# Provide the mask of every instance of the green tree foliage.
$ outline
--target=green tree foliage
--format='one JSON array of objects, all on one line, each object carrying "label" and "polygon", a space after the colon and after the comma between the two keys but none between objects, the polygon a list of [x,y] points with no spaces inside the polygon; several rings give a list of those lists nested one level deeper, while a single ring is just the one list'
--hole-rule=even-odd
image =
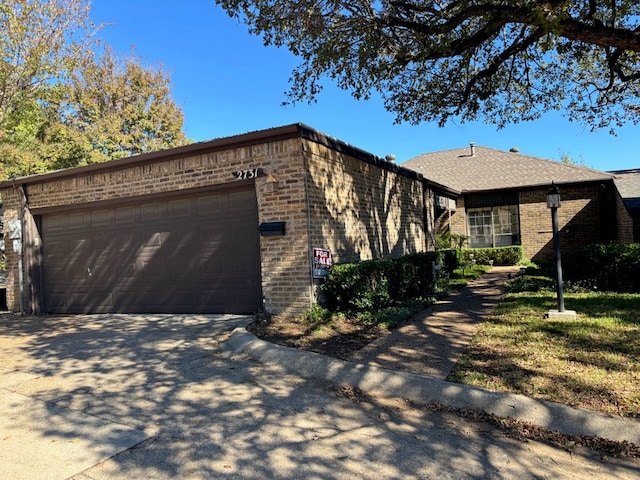
[{"label": "green tree foliage", "polygon": [[88,21],[89,2],[85,0],[4,0],[0,7],[0,130],[0,178],[47,172],[51,170],[88,164],[185,144],[186,139],[182,131],[183,114],[171,99],[169,76],[159,67],[146,67],[134,56],[121,60],[107,47],[102,47],[92,38],[96,30]]},{"label": "green tree foliage", "polygon": [[186,140],[182,131],[183,115],[171,98],[170,77],[161,69],[147,69],[133,56],[122,61],[118,60],[110,49],[106,49],[100,58],[88,58],[78,70],[73,73],[68,86],[62,113],[66,127],[80,134],[84,147],[90,149],[90,163],[128,156],[184,144]]},{"label": "green tree foliage", "polygon": [[20,115],[19,111],[25,103],[29,109],[33,100],[39,98],[43,90],[49,87],[48,83],[62,78],[77,66],[86,53],[86,47],[90,39],[89,3],[84,0],[2,0],[0,7],[0,135],[4,132],[7,122],[13,122],[9,117],[14,114]]},{"label": "green tree foliage", "polygon": [[395,113],[397,121],[415,122],[436,121],[443,126],[451,117],[462,121],[481,120],[503,126],[509,123],[538,118],[544,111],[557,110],[594,128],[619,126],[628,121],[635,123],[640,119],[640,31],[638,3],[632,0],[396,0],[298,0],[215,0],[229,15],[246,23],[252,33],[263,37],[265,44],[286,47],[303,61],[293,72],[288,101],[315,100],[327,77],[358,98],[367,98],[374,92],[380,93],[388,110]]}]

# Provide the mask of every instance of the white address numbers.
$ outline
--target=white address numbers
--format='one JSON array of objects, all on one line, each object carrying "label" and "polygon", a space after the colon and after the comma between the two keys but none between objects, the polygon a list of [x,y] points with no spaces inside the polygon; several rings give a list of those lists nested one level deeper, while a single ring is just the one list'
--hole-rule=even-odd
[{"label": "white address numbers", "polygon": [[237,171],[234,174],[236,180],[244,180],[256,178],[261,175],[259,174],[261,173],[259,168],[255,168],[253,169],[249,169]]}]

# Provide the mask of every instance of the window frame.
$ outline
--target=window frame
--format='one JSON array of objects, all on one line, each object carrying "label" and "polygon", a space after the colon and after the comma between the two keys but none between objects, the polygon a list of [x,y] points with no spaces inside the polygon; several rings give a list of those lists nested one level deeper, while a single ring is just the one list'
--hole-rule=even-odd
[{"label": "window frame", "polygon": [[[521,245],[521,234],[519,204],[512,204],[476,206],[465,209],[467,235],[469,248],[492,248],[504,246]],[[477,219],[482,219],[480,223],[476,222]],[[484,239],[484,241],[478,241],[478,239]]]}]

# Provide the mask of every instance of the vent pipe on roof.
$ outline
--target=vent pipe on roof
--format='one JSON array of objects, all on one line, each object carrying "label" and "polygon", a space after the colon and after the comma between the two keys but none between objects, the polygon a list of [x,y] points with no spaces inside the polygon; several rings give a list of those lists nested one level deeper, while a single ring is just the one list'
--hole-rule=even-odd
[{"label": "vent pipe on roof", "polygon": [[387,154],[385,157],[385,159],[386,161],[391,163],[395,161],[396,157],[395,154]]},{"label": "vent pipe on roof", "polygon": [[513,147],[508,150],[512,153],[519,153],[519,148],[517,147]]},{"label": "vent pipe on roof", "polygon": [[470,142],[470,154],[471,156],[475,156],[475,144],[474,142]]}]

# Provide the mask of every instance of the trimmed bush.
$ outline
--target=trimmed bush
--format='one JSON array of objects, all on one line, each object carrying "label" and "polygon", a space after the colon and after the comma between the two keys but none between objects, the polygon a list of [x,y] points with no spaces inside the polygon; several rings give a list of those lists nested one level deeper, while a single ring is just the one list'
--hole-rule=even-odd
[{"label": "trimmed bush", "polygon": [[490,265],[492,259],[493,265],[502,266],[516,265],[522,261],[524,255],[522,246],[518,245],[511,246],[490,248],[484,248],[462,249],[462,263],[469,263],[471,259],[470,255],[473,254],[473,259],[479,264],[486,265]]},{"label": "trimmed bush", "polygon": [[337,264],[332,267],[321,288],[327,307],[334,311],[351,312],[359,312],[375,310],[389,307],[414,298],[423,298],[433,294],[434,290],[432,271],[432,264],[438,260],[439,256],[435,251],[409,255],[394,259],[369,260],[357,263]]},{"label": "trimmed bush", "polygon": [[462,255],[460,249],[447,249],[441,251],[442,256],[442,260],[445,270],[451,274],[455,269],[459,268],[461,264]]},{"label": "trimmed bush", "polygon": [[596,290],[626,293],[640,293],[640,244],[622,244],[613,242],[608,244],[596,244],[590,245],[563,260],[563,275],[564,279],[577,285]]}]

